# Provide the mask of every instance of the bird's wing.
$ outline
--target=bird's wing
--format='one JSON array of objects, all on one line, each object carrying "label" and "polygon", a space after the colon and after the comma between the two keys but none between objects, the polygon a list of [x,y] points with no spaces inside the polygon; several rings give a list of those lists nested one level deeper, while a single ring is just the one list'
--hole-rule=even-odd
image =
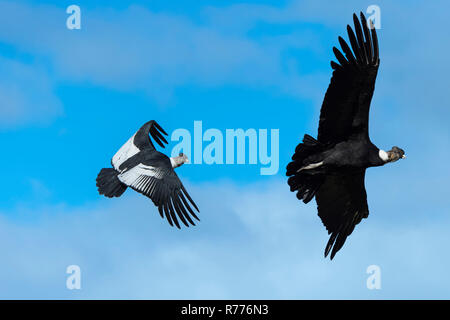
[{"label": "bird's wing", "polygon": [[164,130],[155,120],[151,120],[145,124],[140,128],[136,134],[134,141],[136,147],[140,150],[148,149],[155,150],[155,147],[151,141],[150,136],[155,140],[155,142],[163,148],[165,148],[164,142],[166,144],[168,143],[162,134],[167,135],[167,134]]},{"label": "bird's wing", "polygon": [[369,31],[365,17],[361,12],[361,25],[355,13],[353,17],[356,35],[350,26],[347,26],[348,36],[350,41],[351,49],[342,37],[338,37],[343,53],[333,46],[333,51],[339,63],[332,61],[331,66],[334,71],[321,108],[318,135],[318,140],[323,143],[335,143],[346,139],[354,133],[361,133],[368,136],[369,109],[374,89],[379,63],[379,57],[378,42],[375,28],[372,26]]},{"label": "bird's wing", "polygon": [[149,150],[156,150],[150,138],[150,136],[163,148],[165,147],[163,143],[168,143],[162,134],[167,135],[163,128],[155,121],[151,120],[143,125],[117,152],[113,157],[111,161],[113,167],[118,171],[121,164],[144,149]]},{"label": "bird's wing", "polygon": [[318,214],[327,230],[331,235],[325,250],[325,258],[332,248],[331,259],[343,246],[347,237],[351,234],[355,227],[363,218],[367,218],[369,213],[367,202],[366,190],[364,185],[365,169],[360,171],[351,173],[338,173],[330,174],[326,176],[323,184],[316,194],[316,200],[318,208]]},{"label": "bird's wing", "polygon": [[134,167],[118,175],[119,180],[136,191],[150,198],[158,208],[161,218],[165,216],[171,226],[175,225],[180,228],[177,216],[185,226],[189,226],[189,223],[195,225],[191,217],[199,220],[191,207],[191,204],[199,213],[199,209],[190,196],[175,172],[171,167],[165,166],[164,167],[147,165],[140,163]]}]

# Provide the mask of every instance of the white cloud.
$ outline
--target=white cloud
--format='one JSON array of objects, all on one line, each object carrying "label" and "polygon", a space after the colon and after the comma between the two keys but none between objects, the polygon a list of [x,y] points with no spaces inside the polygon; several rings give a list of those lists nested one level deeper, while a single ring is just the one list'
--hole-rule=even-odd
[{"label": "white cloud", "polygon": [[[448,116],[449,105],[447,97],[448,75],[450,71],[447,54],[450,47],[446,37],[447,9],[447,1],[441,0],[432,7],[419,3],[409,3],[380,0],[376,3],[381,9],[382,30],[378,30],[380,45],[381,64],[374,101],[374,105],[378,104],[386,118],[380,119],[383,126],[388,122],[394,111],[407,120],[419,126],[425,121],[445,129],[448,136],[448,124],[438,120]],[[345,24],[352,25],[351,14],[362,12],[369,16],[365,10],[374,3],[357,1],[333,2],[334,1],[319,2],[312,0],[292,0],[282,7],[254,4],[236,4],[224,8],[208,7],[204,12],[210,24],[220,30],[241,34],[253,29],[261,22],[274,26],[283,25],[291,26],[301,22],[304,26],[290,30],[290,34],[296,36],[301,46],[315,47],[315,56],[326,54],[331,57],[331,48],[338,45],[337,36],[340,35],[346,38]],[[327,34],[336,34],[331,43],[328,38],[316,30],[311,38],[305,31],[309,27],[308,23],[328,26]],[[320,87],[322,82],[324,90],[331,73],[330,69],[323,81],[315,79],[316,87]],[[279,45],[283,48],[300,45],[291,40]],[[303,86],[298,86],[297,91],[304,91]],[[304,79],[304,74],[300,73],[298,78]],[[309,98],[315,95],[305,94]],[[399,109],[403,105],[408,107]]]},{"label": "white cloud", "polygon": [[[278,49],[261,45],[244,37],[226,36],[206,26],[197,25],[188,18],[161,13],[155,13],[143,7],[131,6],[124,11],[102,10],[83,12],[83,30],[66,30],[60,8],[44,6],[33,6],[2,1],[0,5],[0,17],[8,26],[8,31],[0,32],[0,39],[29,51],[50,57],[63,77],[73,80],[89,80],[96,84],[119,89],[144,89],[154,94],[161,89],[170,89],[189,82],[208,86],[220,83],[229,83],[251,85],[265,85],[269,79],[282,77],[279,67]],[[16,13],[14,19],[10,18],[12,10]]]},{"label": "white cloud", "polygon": [[[352,11],[364,11],[370,3],[362,6],[360,2],[349,1],[344,4],[331,2],[325,4],[309,1],[292,1],[281,7],[245,3],[223,7],[205,7],[199,18],[152,11],[144,7],[132,6],[122,10],[104,8],[92,10],[82,9],[82,30],[69,30],[65,27],[66,9],[53,6],[0,1],[0,18],[8,28],[0,29],[0,40],[28,53],[34,54],[50,62],[56,77],[53,82],[63,81],[86,82],[118,90],[143,91],[163,104],[172,98],[174,90],[186,84],[205,87],[230,85],[276,91],[286,94],[311,99],[319,107],[331,73],[327,62],[332,55],[331,46],[337,44],[337,35],[345,35],[345,25],[351,22]],[[399,105],[410,106],[399,111],[399,115],[412,122],[435,121],[448,114],[445,85],[449,67],[446,63],[446,45],[441,25],[445,25],[445,9],[438,12],[433,8],[381,1],[382,29],[379,33],[382,62],[373,105],[383,114],[391,114],[388,110],[397,110]],[[3,98],[19,105],[15,112],[20,113],[20,100],[12,90]],[[265,32],[264,25],[288,27],[284,32]],[[307,72],[309,65],[316,65],[317,60],[323,62],[323,68]],[[384,126],[390,119],[374,114]],[[404,23],[400,17],[414,17],[410,23]],[[324,31],[316,26],[325,26]],[[309,57],[316,57],[312,63]],[[395,130],[395,125],[387,130]]]},{"label": "white cloud", "polygon": [[[311,32],[299,29],[298,36],[277,35],[254,38],[246,34],[245,30],[234,33],[220,27],[209,9],[205,10],[206,18],[204,22],[197,22],[188,17],[164,13],[156,13],[144,7],[132,6],[120,11],[110,9],[82,10],[82,30],[66,30],[65,25],[65,10],[57,7],[0,1],[0,18],[8,27],[8,31],[0,29],[0,40],[18,47],[22,50],[49,59],[60,79],[72,81],[88,81],[94,84],[120,90],[141,90],[153,97],[162,101],[168,98],[176,88],[188,84],[210,87],[225,85],[234,85],[275,90],[292,95],[309,96],[311,89],[309,78],[300,78],[297,67],[307,62],[300,61],[289,67],[286,63],[289,49],[298,48],[309,51],[314,51],[318,48],[311,48],[310,43],[314,36]],[[228,19],[225,23],[229,26],[235,25],[237,21]],[[215,10],[228,12],[227,7]],[[289,12],[284,9],[279,15]],[[305,85],[304,92],[298,89]],[[266,17],[267,23],[272,21]]]},{"label": "white cloud", "polygon": [[[314,205],[305,206],[299,202],[284,183],[274,179],[262,183],[238,187],[231,183],[205,184],[189,189],[201,208],[201,221],[198,226],[180,231],[169,227],[158,215],[157,211],[148,199],[128,193],[123,199],[105,200],[78,208],[54,206],[32,211],[39,218],[33,222],[2,218],[0,222],[0,245],[4,263],[0,266],[1,298],[288,298],[447,298],[448,287],[446,245],[450,239],[447,232],[448,218],[442,214],[431,220],[423,217],[422,222],[389,220],[382,216],[389,213],[377,205],[371,205],[371,216],[361,223],[332,262],[323,258],[323,250],[328,237],[315,211]],[[65,290],[66,267],[73,264],[80,265],[82,274],[82,291]],[[382,272],[382,291],[371,291],[366,288],[366,267],[372,264],[380,265]],[[369,192],[370,204],[377,204],[382,192]],[[17,217],[28,213],[24,211],[14,213]],[[407,200],[397,200],[399,208]]]}]

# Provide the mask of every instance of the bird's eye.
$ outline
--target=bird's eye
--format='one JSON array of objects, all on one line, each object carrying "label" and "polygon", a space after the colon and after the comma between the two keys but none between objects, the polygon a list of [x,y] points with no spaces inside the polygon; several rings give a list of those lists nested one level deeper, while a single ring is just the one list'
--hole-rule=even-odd
[{"label": "bird's eye", "polygon": [[179,153],[179,155],[181,158],[184,154],[183,153]]}]

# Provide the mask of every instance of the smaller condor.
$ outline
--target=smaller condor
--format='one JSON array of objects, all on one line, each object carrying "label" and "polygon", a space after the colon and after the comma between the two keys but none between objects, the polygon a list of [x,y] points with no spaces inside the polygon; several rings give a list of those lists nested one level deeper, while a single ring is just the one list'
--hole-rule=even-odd
[{"label": "smaller condor", "polygon": [[181,153],[176,157],[170,158],[156,150],[149,135],[164,149],[164,143],[168,143],[162,134],[168,134],[153,120],[144,124],[119,150],[113,157],[111,161],[113,168],[102,168],[96,180],[99,193],[109,198],[121,196],[128,187],[150,198],[157,207],[162,218],[165,216],[170,225],[180,227],[177,216],[185,226],[196,225],[190,216],[199,220],[191,207],[191,205],[199,212],[198,208],[184,187],[174,170],[174,169],[189,161],[187,156]]},{"label": "smaller condor", "polygon": [[369,139],[369,110],[380,60],[376,30],[371,23],[370,32],[365,17],[360,13],[361,23],[354,13],[353,18],[356,35],[350,26],[347,26],[350,47],[342,37],[338,38],[343,54],[337,48],[332,47],[338,63],[332,61],[331,66],[334,71],[321,108],[317,140],[308,135],[304,135],[303,142],[298,145],[287,168],[288,183],[292,192],[297,191],[297,198],[307,204],[315,196],[318,209],[318,214],[327,230],[330,237],[325,249],[325,257],[331,252],[331,260],[343,246],[347,238],[362,219],[368,217],[369,212],[364,181],[366,169],[394,162],[405,157],[403,150],[395,146],[389,151],[380,150]]}]

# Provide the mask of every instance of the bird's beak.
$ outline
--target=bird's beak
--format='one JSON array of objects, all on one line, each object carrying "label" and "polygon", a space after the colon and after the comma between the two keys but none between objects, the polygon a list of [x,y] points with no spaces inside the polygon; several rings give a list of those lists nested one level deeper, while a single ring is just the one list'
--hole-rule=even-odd
[{"label": "bird's beak", "polygon": [[406,155],[402,155],[402,159],[408,158],[406,156]]}]

